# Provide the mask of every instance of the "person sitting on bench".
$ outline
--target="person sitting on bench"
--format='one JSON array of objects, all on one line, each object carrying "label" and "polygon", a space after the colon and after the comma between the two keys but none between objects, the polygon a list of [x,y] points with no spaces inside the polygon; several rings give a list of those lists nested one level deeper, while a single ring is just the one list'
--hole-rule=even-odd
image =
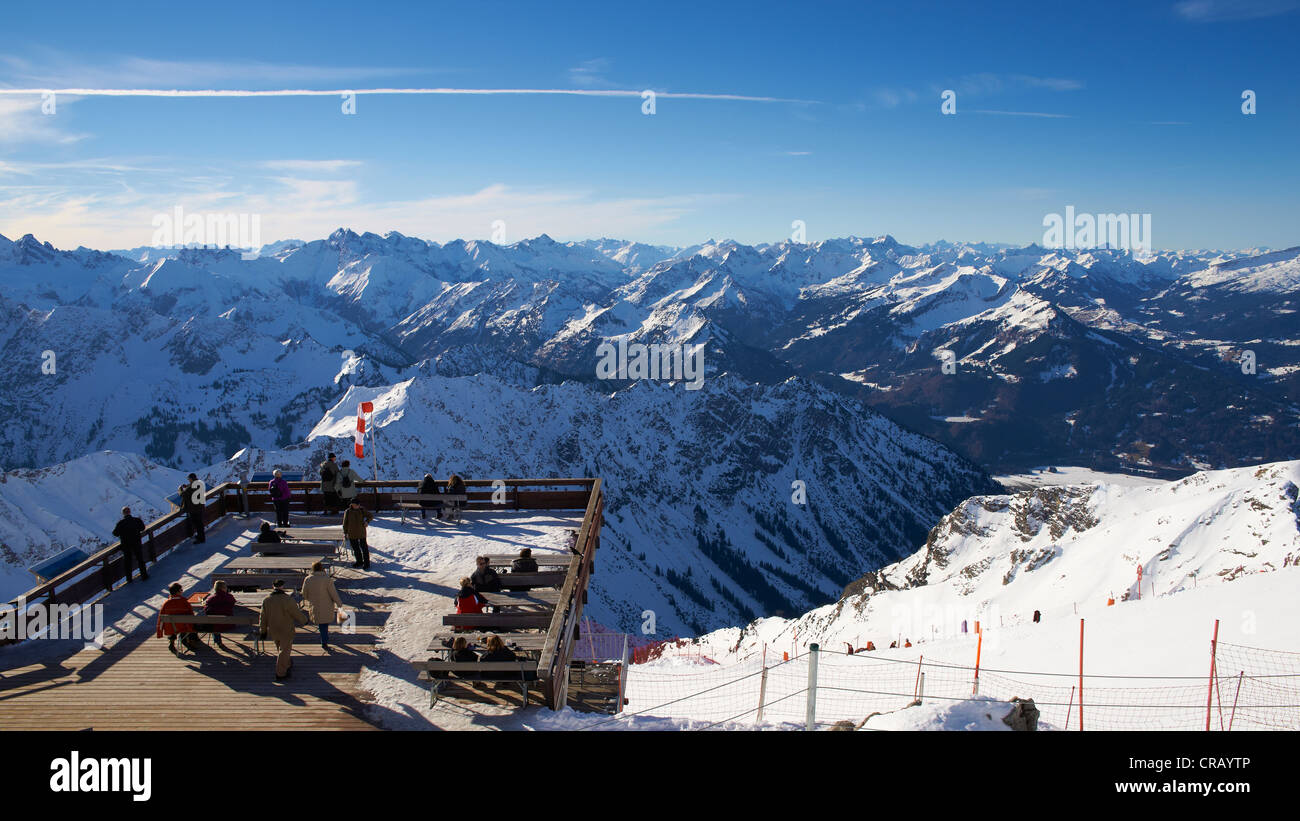
[{"label": "person sitting on bench", "polygon": [[257,543],[281,543],[282,539],[279,533],[274,530],[269,522],[263,521],[261,524],[259,533],[256,539]]},{"label": "person sitting on bench", "polygon": [[[423,495],[435,495],[439,493],[437,484],[431,474],[425,473],[418,490],[418,494]],[[419,503],[421,507],[421,519],[427,519],[427,510],[434,507],[436,519],[442,520],[442,503],[422,499]]]},{"label": "person sitting on bench", "polygon": [[512,565],[512,572],[519,573],[534,573],[538,572],[538,565],[535,559],[532,559],[531,548],[522,548],[519,553],[519,557],[513,560]]},{"label": "person sitting on bench", "polygon": [[482,662],[510,662],[519,660],[516,653],[505,646],[503,641],[498,635],[492,634],[487,636],[485,640],[486,650],[478,660]]},{"label": "person sitting on bench", "polygon": [[[472,650],[466,637],[460,636],[454,639],[447,653],[447,662],[475,663],[478,661],[478,655]],[[451,677],[466,679],[478,678],[476,674],[471,672],[462,672],[452,673],[445,671],[430,671],[430,678],[445,679]]]},{"label": "person sitting on bench", "polygon": [[484,593],[499,592],[502,588],[502,582],[496,571],[491,567],[489,558],[484,554],[476,558],[477,568],[470,578],[471,583],[476,591]]},{"label": "person sitting on bench", "polygon": [[[486,651],[479,658],[479,662],[514,662],[519,660],[516,653],[507,647],[499,636],[492,634],[485,638]],[[492,678],[520,680],[520,674],[513,673],[495,673]],[[493,684],[493,689],[497,685]]]},{"label": "person sitting on bench", "polygon": [[[236,602],[233,595],[228,592],[228,584],[224,581],[219,579],[214,586],[213,590],[204,601],[204,616],[232,616]],[[211,632],[214,644],[219,648],[225,649],[220,634],[231,629],[231,625],[203,625],[198,628],[200,632]]]},{"label": "person sitting on bench", "polygon": [[162,619],[163,615],[194,615],[194,611],[190,603],[185,597],[181,583],[173,583],[168,589],[169,597],[160,608],[156,632],[157,637],[167,636],[169,641],[169,652],[177,653],[176,641],[179,636],[184,645],[194,650],[202,646],[198,636],[194,631],[194,625],[185,623],[164,623]]},{"label": "person sitting on bench", "polygon": [[[524,548],[520,550],[519,557],[513,560],[511,568],[511,573],[534,573],[538,572],[538,565],[535,559],[532,558],[530,548]],[[517,586],[512,589],[519,591],[525,591],[533,589],[533,586]]]},{"label": "person sitting on bench", "polygon": [[461,578],[461,586],[456,598],[456,614],[480,614],[484,612],[485,603],[471,582],[470,578]]}]

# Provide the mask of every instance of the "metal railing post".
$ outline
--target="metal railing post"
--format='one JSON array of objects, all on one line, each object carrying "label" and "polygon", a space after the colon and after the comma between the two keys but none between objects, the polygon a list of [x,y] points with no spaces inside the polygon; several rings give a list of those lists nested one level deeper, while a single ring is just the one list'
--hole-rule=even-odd
[{"label": "metal railing post", "polygon": [[816,698],[819,647],[819,643],[811,643],[809,647],[806,723],[806,730],[811,731],[815,729]]}]

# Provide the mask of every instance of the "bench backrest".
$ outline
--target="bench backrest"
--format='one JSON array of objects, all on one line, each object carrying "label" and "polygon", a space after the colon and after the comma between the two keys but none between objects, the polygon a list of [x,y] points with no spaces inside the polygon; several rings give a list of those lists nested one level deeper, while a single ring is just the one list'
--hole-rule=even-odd
[{"label": "bench backrest", "polygon": [[177,623],[210,625],[225,624],[257,624],[260,620],[260,615],[255,614],[211,615],[161,614],[161,623]]},{"label": "bench backrest", "polygon": [[536,586],[540,587],[558,585],[564,582],[567,574],[559,571],[543,571],[535,573],[512,573],[499,575],[503,587],[508,588],[523,586]]},{"label": "bench backrest", "polygon": [[448,614],[443,616],[443,625],[450,626],[481,627],[510,629],[527,628],[545,629],[551,624],[552,613],[506,613],[484,614]]},{"label": "bench backrest", "polygon": [[411,664],[417,669],[429,671],[440,671],[459,672],[472,671],[495,672],[518,672],[522,669],[527,672],[536,672],[537,662],[525,660],[511,662],[452,662],[431,659],[427,661],[415,661]]},{"label": "bench backrest", "polygon": [[440,501],[467,502],[467,494],[429,494],[407,493],[395,493],[390,496],[395,501]]}]

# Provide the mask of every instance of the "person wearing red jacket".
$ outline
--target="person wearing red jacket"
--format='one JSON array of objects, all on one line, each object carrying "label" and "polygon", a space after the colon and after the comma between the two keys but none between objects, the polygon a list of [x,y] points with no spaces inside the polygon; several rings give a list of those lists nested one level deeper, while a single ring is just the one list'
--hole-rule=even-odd
[{"label": "person wearing red jacket", "polygon": [[480,614],[484,612],[485,603],[473,586],[469,578],[462,578],[461,587],[456,597],[456,614]]},{"label": "person wearing red jacket", "polygon": [[185,623],[163,623],[162,615],[194,615],[194,610],[183,594],[183,587],[178,583],[173,583],[169,589],[169,597],[160,608],[155,637],[167,636],[169,640],[169,651],[177,653],[176,640],[179,635],[184,644],[192,649],[200,641],[194,630],[194,625]]}]

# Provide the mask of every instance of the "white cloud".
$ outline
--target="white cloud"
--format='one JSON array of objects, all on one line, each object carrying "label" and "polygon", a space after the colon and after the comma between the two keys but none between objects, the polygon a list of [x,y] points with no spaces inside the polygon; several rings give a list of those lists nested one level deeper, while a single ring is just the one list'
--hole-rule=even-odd
[{"label": "white cloud", "polygon": [[42,98],[34,95],[26,97],[0,97],[0,144],[10,144],[31,142],[64,145],[77,142],[85,138],[85,134],[74,133],[60,128],[62,121],[58,119],[58,108],[73,102],[73,97],[55,97],[55,113],[48,114],[42,113]]},{"label": "white cloud", "polygon": [[268,169],[302,173],[309,173],[313,172],[322,173],[334,173],[362,165],[361,161],[336,159],[337,160],[278,160],[262,162],[261,166]]},{"label": "white cloud", "polygon": [[729,195],[709,194],[636,198],[606,198],[590,190],[519,188],[499,183],[466,193],[433,195],[408,201],[373,202],[362,198],[357,180],[312,178],[273,177],[263,191],[213,190],[204,186],[147,194],[129,190],[105,191],[89,194],[50,187],[27,189],[0,186],[0,233],[12,237],[28,232],[59,247],[129,248],[151,243],[154,216],[180,206],[188,213],[210,212],[259,214],[263,240],[323,237],[340,226],[379,233],[391,231],[438,241],[490,237],[494,220],[505,220],[508,242],[544,233],[557,237],[646,236],[711,204],[735,199]]}]

